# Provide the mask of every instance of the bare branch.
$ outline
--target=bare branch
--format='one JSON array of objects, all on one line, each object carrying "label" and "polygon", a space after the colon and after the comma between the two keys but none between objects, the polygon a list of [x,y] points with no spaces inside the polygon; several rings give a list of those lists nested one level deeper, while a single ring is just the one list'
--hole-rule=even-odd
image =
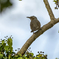
[{"label": "bare branch", "polygon": [[52,20],[41,28],[41,30],[31,36],[26,42],[21,49],[17,54],[21,53],[23,55],[31,44],[32,44],[33,41],[35,41],[35,39],[45,32],[47,30],[54,26],[55,24],[59,22],[59,18],[57,19]]},{"label": "bare branch", "polygon": [[53,13],[48,2],[48,0],[43,0],[45,4],[45,6],[49,14],[51,20],[54,20],[55,18]]}]

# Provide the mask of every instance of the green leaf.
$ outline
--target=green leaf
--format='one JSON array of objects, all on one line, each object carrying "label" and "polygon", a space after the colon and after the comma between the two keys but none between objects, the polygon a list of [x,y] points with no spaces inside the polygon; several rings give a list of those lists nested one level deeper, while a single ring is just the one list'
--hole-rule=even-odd
[{"label": "green leaf", "polygon": [[4,48],[6,51],[7,53],[9,50],[9,46],[5,46]]},{"label": "green leaf", "polygon": [[0,59],[3,57],[3,54],[0,54]]},{"label": "green leaf", "polygon": [[12,38],[11,37],[7,39],[7,44],[10,46],[8,47],[12,47]]},{"label": "green leaf", "polygon": [[59,31],[58,32],[59,34]]},{"label": "green leaf", "polygon": [[22,57],[18,57],[20,58],[16,58],[19,59],[24,59]]},{"label": "green leaf", "polygon": [[4,39],[3,41],[2,39],[2,45],[5,43]]},{"label": "green leaf", "polygon": [[18,0],[21,1],[23,0]]}]

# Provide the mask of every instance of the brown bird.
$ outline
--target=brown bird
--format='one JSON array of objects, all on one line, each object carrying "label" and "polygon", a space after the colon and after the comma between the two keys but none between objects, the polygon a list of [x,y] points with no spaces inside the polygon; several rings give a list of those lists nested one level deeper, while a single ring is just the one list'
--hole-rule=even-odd
[{"label": "brown bird", "polygon": [[30,16],[32,17],[26,17],[29,18],[31,20],[30,24],[31,32],[38,31],[40,29],[41,25],[40,23],[35,16]]}]

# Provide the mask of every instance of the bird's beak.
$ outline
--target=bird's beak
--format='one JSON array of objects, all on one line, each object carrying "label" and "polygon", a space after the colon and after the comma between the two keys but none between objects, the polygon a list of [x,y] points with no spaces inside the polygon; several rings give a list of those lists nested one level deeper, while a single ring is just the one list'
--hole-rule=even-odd
[{"label": "bird's beak", "polygon": [[28,17],[26,18],[30,18],[32,17]]}]

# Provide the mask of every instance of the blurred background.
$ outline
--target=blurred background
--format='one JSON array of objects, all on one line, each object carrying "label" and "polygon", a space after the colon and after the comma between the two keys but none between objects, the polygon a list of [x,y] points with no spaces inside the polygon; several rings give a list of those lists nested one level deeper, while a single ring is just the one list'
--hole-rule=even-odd
[{"label": "blurred background", "polygon": [[[33,16],[33,15],[37,17],[37,18],[40,22],[41,23],[41,27],[46,24],[50,21],[50,18],[47,10],[43,1],[44,0],[21,0],[23,1],[19,0],[21,1],[17,0],[1,0],[0,3],[0,39],[2,39],[6,36],[11,36],[12,34],[13,40],[13,48],[14,50],[18,48],[21,48],[24,44],[31,36],[33,33],[29,32],[31,31],[30,26],[30,19],[26,18],[28,16]],[[32,43],[30,47],[31,47],[31,51],[35,54],[33,55],[36,55],[38,51],[43,51],[45,55],[46,53],[48,58],[49,59],[55,59],[56,57],[59,58],[59,32],[58,34],[59,27],[59,23],[58,23],[55,25],[50,29],[46,31],[41,35]],[[52,1],[54,0],[48,0],[51,8],[52,8],[52,10],[56,19],[57,18],[59,17],[59,9],[57,10],[54,9],[55,5],[56,4]]]}]

